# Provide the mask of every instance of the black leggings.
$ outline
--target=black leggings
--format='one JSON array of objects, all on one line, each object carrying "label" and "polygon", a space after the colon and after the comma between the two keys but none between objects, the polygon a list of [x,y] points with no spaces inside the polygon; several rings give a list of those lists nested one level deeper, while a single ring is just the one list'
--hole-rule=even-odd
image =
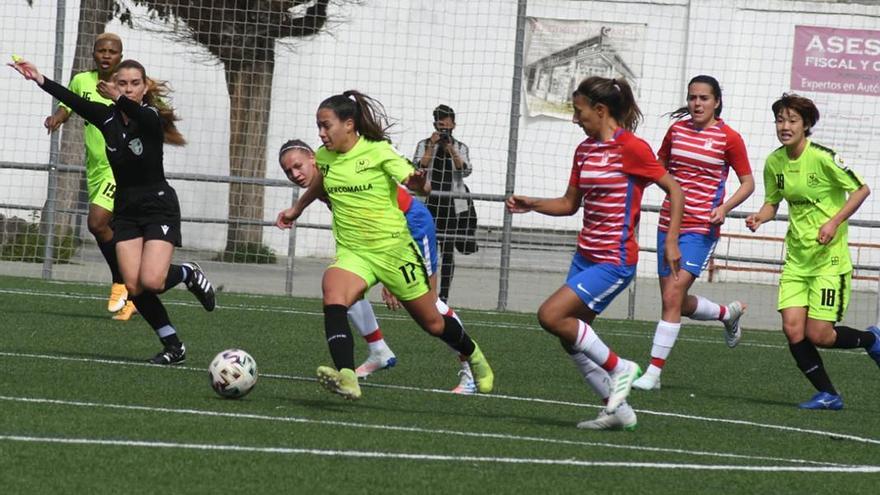
[{"label": "black leggings", "polygon": [[440,276],[438,296],[445,303],[448,299],[454,272],[454,257],[456,236],[464,234],[458,231],[458,224],[453,202],[450,198],[434,196],[429,196],[426,205],[434,218],[439,247],[440,261]]},{"label": "black leggings", "polygon": [[445,303],[448,299],[449,293],[454,273],[455,265],[454,263],[455,245],[454,239],[450,238],[439,242],[441,259],[439,289],[439,298]]}]

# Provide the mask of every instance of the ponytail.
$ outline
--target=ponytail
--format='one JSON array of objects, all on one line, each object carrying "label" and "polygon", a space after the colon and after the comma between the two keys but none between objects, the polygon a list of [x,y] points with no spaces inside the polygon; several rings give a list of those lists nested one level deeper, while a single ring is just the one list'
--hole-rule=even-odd
[{"label": "ponytail", "polygon": [[583,80],[573,92],[573,96],[579,95],[585,97],[593,107],[601,103],[607,107],[611,116],[624,128],[632,132],[636,130],[643,117],[642,113],[637,104],[631,87],[624,78],[614,79],[593,76]]},{"label": "ponytail", "polygon": [[394,125],[389,122],[383,105],[376,100],[356,90],[347,90],[341,94],[332,96],[321,102],[318,109],[325,108],[332,110],[340,120],[353,119],[355,126],[355,130],[367,139],[373,141],[391,141],[387,131]]},{"label": "ponytail", "polygon": [[155,107],[158,111],[162,125],[164,134],[165,142],[172,145],[181,146],[186,145],[186,140],[174,123],[181,119],[175,112],[174,108],[167,103],[171,90],[166,81],[158,81],[147,78],[148,90],[144,97],[144,101],[149,105]]},{"label": "ponytail", "polygon": [[175,122],[181,119],[176,114],[173,107],[167,103],[171,93],[171,90],[166,81],[153,80],[146,75],[144,66],[137,61],[129,59],[123,61],[114,69],[117,73],[120,69],[131,68],[139,70],[147,88],[143,100],[146,104],[157,109],[164,134],[164,141],[169,144],[178,146],[182,146],[186,144],[186,140],[176,127]]}]

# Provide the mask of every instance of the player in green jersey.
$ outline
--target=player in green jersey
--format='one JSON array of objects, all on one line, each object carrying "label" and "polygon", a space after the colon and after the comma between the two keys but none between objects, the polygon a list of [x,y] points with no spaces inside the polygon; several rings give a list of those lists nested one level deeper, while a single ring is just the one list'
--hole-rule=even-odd
[{"label": "player in green jersey", "polygon": [[[86,173],[89,202],[87,225],[110,269],[112,278],[111,292],[107,306],[108,311],[116,313],[113,318],[119,320],[128,320],[136,311],[132,302],[127,300],[128,296],[118,267],[110,222],[113,212],[116,183],[106,155],[104,137],[95,126],[84,122],[84,140],[86,155]],[[90,101],[111,105],[112,101],[100,95],[96,88],[99,80],[110,81],[115,67],[122,61],[122,42],[118,35],[111,33],[103,33],[96,38],[93,49],[95,69],[74,75],[68,87],[74,93]],[[45,119],[44,124],[50,134],[68,120],[72,110],[61,102],[54,114]]]},{"label": "player in green jersey", "polygon": [[819,120],[819,112],[812,100],[793,94],[785,94],[772,105],[777,137],[783,145],[767,157],[764,170],[765,202],[758,212],[747,217],[746,226],[754,232],[764,223],[775,218],[780,203],[785,199],[789,208],[789,227],[785,237],[786,255],[779,286],[778,305],[789,347],[797,365],[818,392],[811,399],[798,405],[803,409],[823,409],[838,410],[843,407],[843,400],[831,382],[816,347],[833,348],[864,348],[880,366],[880,331],[875,327],[862,331],[836,324],[843,318],[850,299],[852,268],[848,246],[847,219],[855,213],[870,193],[869,188],[856,173],[845,167],[834,151],[809,140],[812,129]]},{"label": "player in green jersey", "polygon": [[[349,307],[348,314],[349,321],[366,341],[369,349],[369,355],[363,363],[355,369],[356,375],[363,379],[380,370],[391,368],[397,364],[397,358],[385,339],[370,301],[364,298]],[[398,206],[404,213],[411,236],[418,246],[429,272],[429,281],[432,289],[437,290],[437,269],[438,261],[436,235],[433,218],[424,204],[412,196],[409,191],[401,186],[398,190]],[[307,143],[298,139],[292,139],[283,144],[279,152],[279,164],[290,181],[305,189],[320,175],[316,164],[315,153]],[[455,352],[457,361],[460,366],[459,375],[459,383],[451,391],[457,394],[476,394],[476,386],[467,358]],[[395,310],[402,308],[399,301],[383,285],[382,290],[382,298],[389,309]],[[463,325],[457,313],[439,298],[434,304],[441,314],[447,314]]]},{"label": "player in green jersey", "polygon": [[403,213],[397,203],[397,183],[404,183],[416,190],[422,190],[425,180],[424,172],[418,171],[391,146],[387,131],[387,119],[380,103],[356,91],[351,90],[325,99],[317,110],[316,120],[323,145],[314,156],[320,173],[293,206],[280,212],[275,224],[290,229],[306,207],[323,194],[331,205],[333,234],[336,241],[336,261],[325,271],[322,283],[326,338],[335,367],[321,366],[317,371],[319,382],[327,389],[349,399],[359,399],[361,395],[354,364],[354,345],[347,316],[348,309],[373,285],[380,282],[395,296],[418,324],[427,332],[439,338],[469,360],[479,392],[488,393],[493,389],[494,375],[481,350],[454,318],[440,313],[435,305],[437,294],[430,286],[423,259],[411,236]]}]

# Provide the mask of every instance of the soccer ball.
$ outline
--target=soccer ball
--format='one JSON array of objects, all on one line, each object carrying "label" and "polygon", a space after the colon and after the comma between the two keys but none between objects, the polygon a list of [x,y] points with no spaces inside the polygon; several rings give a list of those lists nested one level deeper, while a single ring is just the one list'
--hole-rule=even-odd
[{"label": "soccer ball", "polygon": [[245,396],[253,389],[258,377],[257,365],[252,356],[243,350],[237,349],[227,349],[216,355],[209,367],[209,375],[212,387],[216,393],[225,398],[237,399]]}]

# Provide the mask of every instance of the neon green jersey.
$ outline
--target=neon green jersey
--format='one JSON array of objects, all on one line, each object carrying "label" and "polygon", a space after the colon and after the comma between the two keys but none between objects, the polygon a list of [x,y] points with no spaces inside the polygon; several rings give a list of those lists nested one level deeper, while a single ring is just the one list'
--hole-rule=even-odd
[{"label": "neon green jersey", "polygon": [[316,163],[323,176],[323,187],[331,206],[333,222],[332,227],[337,244],[356,251],[381,251],[400,246],[402,241],[410,237],[406,220],[397,203],[397,182],[403,181],[414,172],[413,165],[385,141],[371,141],[361,137],[352,149],[345,153],[331,151],[322,146],[316,151]]},{"label": "neon green jersey", "polygon": [[860,188],[864,183],[861,177],[844,166],[833,150],[808,141],[804,151],[796,160],[790,160],[785,149],[781,147],[769,155],[764,167],[765,203],[777,205],[785,198],[789,207],[789,226],[786,236],[786,256],[784,269],[786,273],[805,275],[833,275],[846,273],[853,270],[848,247],[848,226],[846,221],[839,226],[833,240],[825,245],[818,244],[817,238],[820,227],[840,211],[846,202],[848,193]]},{"label": "neon green jersey", "polygon": [[[98,128],[84,121],[84,142],[86,150],[86,160],[87,176],[92,176],[96,173],[110,171],[110,166],[106,154],[104,137]],[[98,70],[77,73],[71,80],[68,89],[87,100],[102,103],[109,106],[114,102],[101,96],[96,90],[99,79]],[[70,113],[71,109],[62,103],[58,105],[64,108]]]}]

